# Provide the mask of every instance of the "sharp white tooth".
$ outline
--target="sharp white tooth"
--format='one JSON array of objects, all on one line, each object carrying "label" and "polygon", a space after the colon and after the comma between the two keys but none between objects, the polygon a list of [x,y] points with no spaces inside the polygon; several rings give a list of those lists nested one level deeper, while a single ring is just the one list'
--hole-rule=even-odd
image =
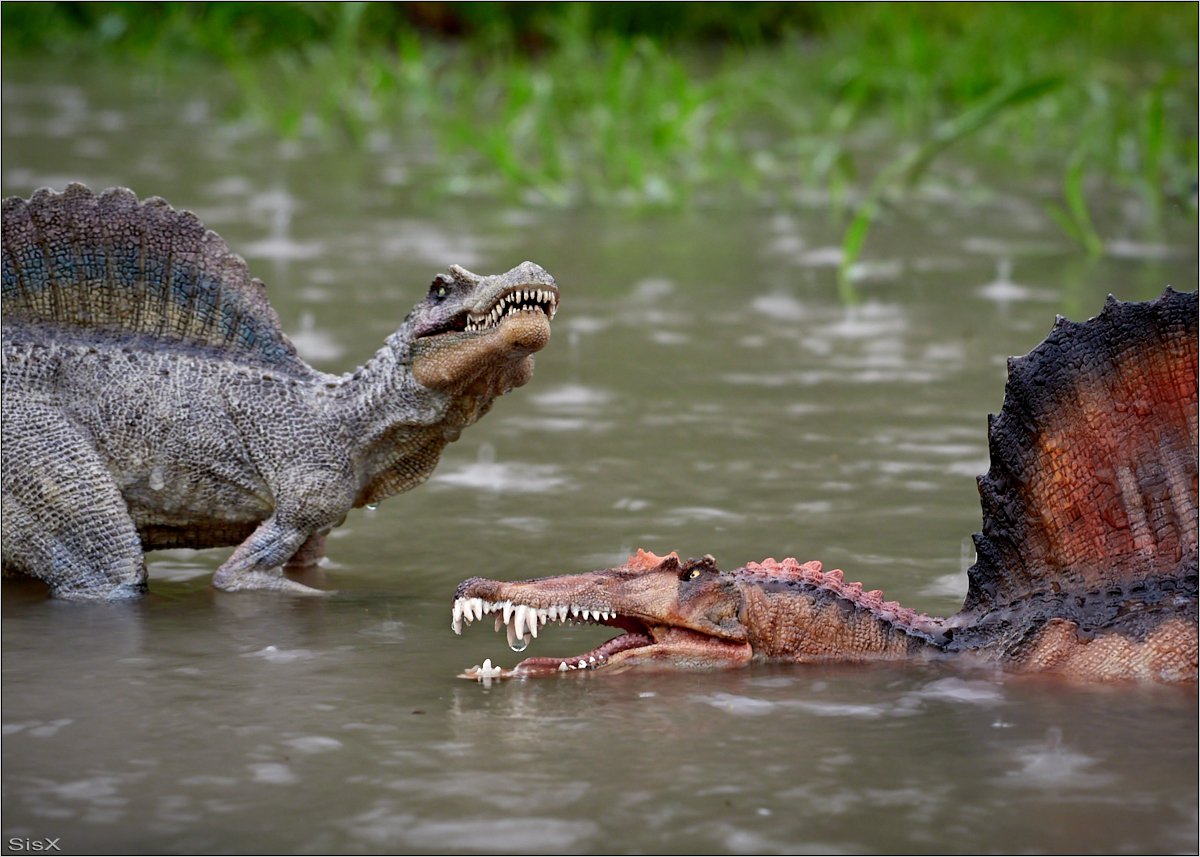
[{"label": "sharp white tooth", "polygon": [[572,604],[570,607],[571,614],[576,617],[579,615],[581,608],[576,604]]},{"label": "sharp white tooth", "polygon": [[578,663],[578,668],[585,668],[587,665],[585,661],[581,659]]},{"label": "sharp white tooth", "polygon": [[502,604],[504,622],[508,624],[513,612],[513,605],[511,601],[507,600]]},{"label": "sharp white tooth", "polygon": [[504,624],[500,615],[496,615],[494,624],[494,628],[495,632],[499,632],[503,624]]},{"label": "sharp white tooth", "polygon": [[453,605],[452,618],[452,627],[456,634],[461,634],[463,609],[462,606],[462,599],[456,599]]},{"label": "sharp white tooth", "polygon": [[567,662],[561,662],[558,671],[567,671],[568,667],[566,663]]},{"label": "sharp white tooth", "polygon": [[530,608],[526,618],[528,632],[531,633],[533,638],[537,638],[539,624],[537,611]]},{"label": "sharp white tooth", "polygon": [[507,641],[510,648],[513,648],[517,636],[515,629],[515,621],[514,621],[507,624]]},{"label": "sharp white tooth", "polygon": [[470,605],[476,619],[482,619],[483,615],[483,600],[480,598],[472,598],[470,604]]},{"label": "sharp white tooth", "polygon": [[595,658],[594,656],[590,657],[589,656],[588,662],[590,663],[594,663],[596,659]]},{"label": "sharp white tooth", "polygon": [[523,605],[517,604],[514,610],[513,623],[515,636],[519,638],[525,635],[526,616],[527,608]]},{"label": "sharp white tooth", "polygon": [[549,620],[549,610],[544,608],[537,610],[538,619],[540,624],[546,624]]}]

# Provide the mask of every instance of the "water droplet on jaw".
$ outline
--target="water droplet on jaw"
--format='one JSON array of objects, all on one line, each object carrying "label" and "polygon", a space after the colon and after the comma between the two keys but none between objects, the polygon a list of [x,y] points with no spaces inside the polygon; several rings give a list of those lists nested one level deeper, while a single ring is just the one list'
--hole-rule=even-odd
[{"label": "water droplet on jaw", "polygon": [[528,647],[531,637],[529,634],[525,634],[522,638],[512,640],[509,644],[512,651],[517,652],[522,652]]},{"label": "water droplet on jaw", "polygon": [[366,504],[365,509],[369,511],[374,511],[378,508],[377,504]]}]

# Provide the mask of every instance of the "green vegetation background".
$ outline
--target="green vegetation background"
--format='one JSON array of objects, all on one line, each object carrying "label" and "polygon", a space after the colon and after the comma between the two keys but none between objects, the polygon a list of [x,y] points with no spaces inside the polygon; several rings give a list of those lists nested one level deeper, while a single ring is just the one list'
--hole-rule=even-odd
[{"label": "green vegetation background", "polygon": [[845,222],[845,265],[856,259],[872,222],[903,196],[948,149],[999,184],[1055,175],[1057,191],[1043,202],[1083,252],[1103,253],[1088,199],[1099,188],[1137,197],[1149,236],[1171,221],[1196,221],[1198,7],[1196,3],[512,3],[7,3],[0,8],[4,56],[101,57],[166,74],[197,63],[220,66],[234,83],[233,112],[253,117],[280,135],[336,135],[363,146],[377,131],[432,147],[445,168],[448,192],[516,195],[528,201],[559,205],[683,206],[729,192],[818,201]]}]

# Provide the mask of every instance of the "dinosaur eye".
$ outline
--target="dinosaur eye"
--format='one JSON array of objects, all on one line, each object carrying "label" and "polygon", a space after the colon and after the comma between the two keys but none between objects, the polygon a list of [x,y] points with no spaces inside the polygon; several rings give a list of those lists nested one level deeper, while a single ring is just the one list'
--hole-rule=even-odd
[{"label": "dinosaur eye", "polygon": [[686,572],[685,577],[686,580],[693,580],[697,578],[701,575],[701,570],[694,568]]},{"label": "dinosaur eye", "polygon": [[447,275],[438,275],[431,284],[429,293],[431,297],[440,301],[445,299],[450,294],[453,283]]}]

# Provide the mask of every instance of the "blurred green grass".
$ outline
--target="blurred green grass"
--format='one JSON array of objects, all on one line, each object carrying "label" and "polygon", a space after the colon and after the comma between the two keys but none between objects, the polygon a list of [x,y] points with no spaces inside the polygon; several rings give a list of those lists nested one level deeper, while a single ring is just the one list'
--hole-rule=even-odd
[{"label": "blurred green grass", "polygon": [[4,3],[0,21],[5,56],[113,59],[167,75],[184,62],[218,65],[236,81],[236,110],[282,135],[335,135],[365,146],[375,132],[422,139],[435,148],[447,193],[508,195],[539,204],[674,207],[733,192],[822,205],[845,224],[843,272],[858,256],[871,226],[944,160],[946,151],[998,184],[1056,175],[1057,192],[1042,201],[1069,237],[1088,255],[1104,252],[1087,199],[1098,190],[1128,194],[1139,202],[1144,233],[1154,236],[1170,221],[1195,222],[1197,153],[1197,3],[1056,3],[832,4],[814,3]]}]

